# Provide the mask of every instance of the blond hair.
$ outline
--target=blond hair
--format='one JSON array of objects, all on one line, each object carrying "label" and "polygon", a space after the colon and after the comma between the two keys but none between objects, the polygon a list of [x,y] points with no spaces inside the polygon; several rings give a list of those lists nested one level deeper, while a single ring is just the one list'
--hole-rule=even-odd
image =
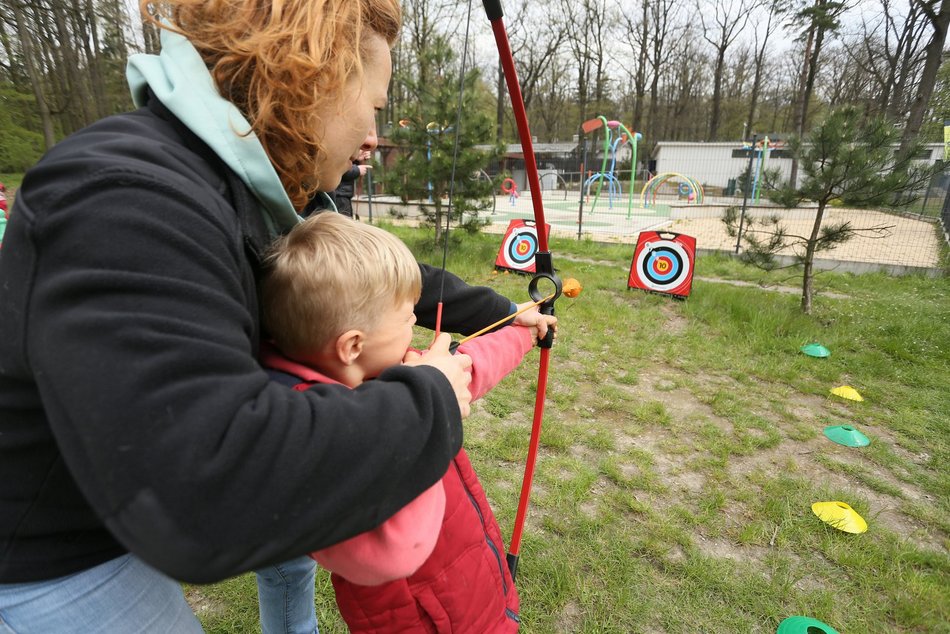
[{"label": "blond hair", "polygon": [[320,131],[325,129],[318,113],[340,101],[347,81],[362,74],[367,33],[376,33],[392,45],[397,38],[401,20],[400,0],[140,0],[141,13],[157,25],[183,34],[203,57],[222,97],[234,104],[246,118],[263,146],[294,206],[302,209],[316,189],[316,166],[326,155]]},{"label": "blond hair", "polygon": [[306,219],[277,241],[266,259],[262,288],[263,318],[265,328],[278,346],[288,356],[302,358],[322,349],[325,344],[351,328],[371,332],[376,328],[383,313],[406,301],[417,302],[421,292],[421,273],[413,255],[405,244],[393,235],[379,228],[354,221],[332,212],[323,212]]}]

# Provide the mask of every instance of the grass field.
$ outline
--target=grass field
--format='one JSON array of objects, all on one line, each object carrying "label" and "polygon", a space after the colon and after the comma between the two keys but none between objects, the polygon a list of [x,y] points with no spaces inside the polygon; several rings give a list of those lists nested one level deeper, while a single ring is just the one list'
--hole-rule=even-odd
[{"label": "grass field", "polygon": [[[817,275],[814,315],[802,316],[796,289],[801,277],[792,272],[765,274],[727,259],[705,256],[697,261],[692,295],[684,302],[625,288],[632,247],[555,240],[552,249],[561,277],[577,277],[586,288],[580,298],[559,300],[560,334],[553,352],[541,451],[519,566],[523,632],[774,632],[782,619],[795,614],[817,618],[841,632],[950,632],[950,278]],[[465,442],[507,538],[513,524],[530,427],[538,353],[533,351],[524,365],[478,405],[466,423]],[[245,575],[217,585],[187,587],[186,592],[208,632],[247,632],[256,629],[257,609],[253,576]],[[492,272],[499,236],[467,236],[450,250],[449,268],[471,283],[490,286],[519,302],[526,300],[527,277]],[[813,501],[846,501],[868,521],[867,533],[850,535],[822,523],[811,511]],[[322,633],[342,632],[325,572],[318,573],[318,608]],[[821,430],[836,424],[852,424],[872,439],[867,448],[849,448],[827,441]],[[441,252],[427,247],[424,231],[393,228],[425,260],[440,263]],[[831,358],[817,359],[800,354],[799,347],[815,340],[832,350]],[[856,403],[829,395],[830,388],[851,385],[866,399]]]}]

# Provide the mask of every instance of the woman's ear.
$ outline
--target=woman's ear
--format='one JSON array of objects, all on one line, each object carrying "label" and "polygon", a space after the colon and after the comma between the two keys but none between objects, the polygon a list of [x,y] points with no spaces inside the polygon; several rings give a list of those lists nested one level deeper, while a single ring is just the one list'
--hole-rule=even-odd
[{"label": "woman's ear", "polygon": [[343,333],[336,339],[334,351],[337,358],[343,365],[350,366],[356,361],[362,352],[365,340],[365,336],[363,332],[359,330],[350,330]]}]

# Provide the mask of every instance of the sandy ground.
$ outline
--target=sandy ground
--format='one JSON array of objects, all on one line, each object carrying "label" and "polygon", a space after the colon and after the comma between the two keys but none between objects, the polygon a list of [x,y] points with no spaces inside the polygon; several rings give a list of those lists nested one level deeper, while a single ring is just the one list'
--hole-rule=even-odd
[{"label": "sandy ground", "polygon": [[[863,209],[830,208],[826,210],[823,225],[849,220],[855,229],[882,228],[876,232],[863,232],[831,250],[819,252],[816,257],[823,260],[875,265],[934,268],[940,267],[940,251],[943,238],[939,223],[932,219],[898,215]],[[583,211],[581,236],[599,240],[634,244],[641,231],[666,231],[694,236],[697,240],[697,249],[735,252],[736,238],[729,236],[721,217],[726,206],[737,202],[730,200],[707,200],[704,206],[677,204],[660,209],[639,208],[635,203],[629,210],[625,203],[616,203],[612,209],[602,200],[591,212],[589,201]],[[578,201],[569,199],[560,191],[544,197],[545,218],[552,228],[552,234],[565,237],[578,237]],[[778,214],[788,234],[806,236],[810,234],[816,211],[815,207],[786,210],[762,207],[749,207],[747,214],[756,219]],[[497,196],[495,212],[485,216],[492,221],[486,231],[503,233],[512,219],[533,218],[533,206],[529,195],[524,195],[512,202],[507,196]],[[390,208],[402,206],[385,199],[377,199],[374,204],[375,214],[387,216]],[[794,249],[788,247],[779,254],[794,255]],[[365,216],[366,199],[359,202]]]},{"label": "sandy ground", "polygon": [[[862,233],[830,250],[819,252],[818,257],[834,260],[919,267],[939,267],[940,239],[934,223],[919,219],[892,215],[874,211],[851,209],[834,209],[824,215],[823,226],[829,226],[836,222],[850,221],[854,228],[888,227],[882,231]],[[728,236],[724,223],[718,218],[692,217],[673,220],[666,230],[697,237],[697,247],[724,250],[735,250],[736,238]],[[782,224],[788,233],[808,237],[813,227],[815,209],[784,211],[781,216]],[[779,253],[793,255],[793,249],[785,249]]]}]

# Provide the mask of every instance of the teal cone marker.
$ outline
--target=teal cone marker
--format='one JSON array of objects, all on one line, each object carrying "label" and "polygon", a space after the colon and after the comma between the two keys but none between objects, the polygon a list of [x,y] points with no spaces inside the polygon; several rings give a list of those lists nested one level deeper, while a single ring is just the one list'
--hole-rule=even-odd
[{"label": "teal cone marker", "polygon": [[849,425],[828,426],[824,430],[825,436],[834,442],[849,447],[861,447],[868,446],[870,442],[869,438],[861,432],[852,426]]}]

